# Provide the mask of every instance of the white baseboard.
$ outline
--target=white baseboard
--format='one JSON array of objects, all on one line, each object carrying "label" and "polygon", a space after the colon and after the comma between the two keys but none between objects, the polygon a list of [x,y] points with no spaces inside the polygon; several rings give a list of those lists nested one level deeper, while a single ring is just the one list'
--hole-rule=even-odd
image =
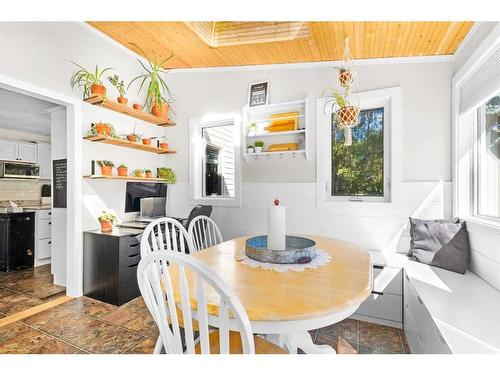
[{"label": "white baseboard", "polygon": [[398,322],[372,317],[367,316],[354,313],[356,314],[351,315],[350,318],[362,321],[364,321],[372,323],[396,328],[401,329],[403,329],[403,324],[402,322]]}]

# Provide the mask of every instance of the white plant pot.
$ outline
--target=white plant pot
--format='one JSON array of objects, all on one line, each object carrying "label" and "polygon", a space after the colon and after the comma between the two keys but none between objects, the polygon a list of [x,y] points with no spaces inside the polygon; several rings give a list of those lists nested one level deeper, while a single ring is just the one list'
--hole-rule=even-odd
[{"label": "white plant pot", "polygon": [[247,151],[248,154],[250,154],[254,153],[254,148],[248,148]]},{"label": "white plant pot", "polygon": [[262,151],[262,147],[255,147],[255,153],[261,153]]}]

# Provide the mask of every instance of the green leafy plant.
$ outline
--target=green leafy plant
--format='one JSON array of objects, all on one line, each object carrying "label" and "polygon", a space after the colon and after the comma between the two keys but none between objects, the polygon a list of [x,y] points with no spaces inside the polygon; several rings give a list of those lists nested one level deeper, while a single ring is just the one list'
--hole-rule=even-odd
[{"label": "green leafy plant", "polygon": [[149,169],[145,169],[145,171],[143,172],[147,173],[151,173],[153,172]]},{"label": "green leafy plant", "polygon": [[122,97],[124,96],[126,92],[125,88],[125,84],[123,80],[120,80],[119,76],[117,75],[113,75],[115,76],[110,76],[108,77],[108,81],[114,86]]},{"label": "green leafy plant", "polygon": [[170,168],[165,167],[162,167],[158,168],[158,178],[165,180],[165,182],[171,184],[175,184],[176,182],[176,175],[174,171]]},{"label": "green leafy plant", "polygon": [[[147,58],[147,67],[139,58],[138,60],[140,64],[146,72],[134,78],[129,84],[127,88],[130,88],[131,84],[137,80],[142,80],[139,88],[139,92],[141,91],[145,83],[147,82],[147,91],[144,106],[150,109],[155,103],[161,107],[166,102],[173,100],[173,96],[169,88],[162,77],[163,74],[167,74],[169,72],[162,66],[173,57],[173,53],[168,57],[160,62],[158,62],[155,52],[153,50],[153,60],[149,59],[144,51],[135,43],[130,43],[135,47]],[[169,100],[164,99],[167,94]]]},{"label": "green leafy plant", "polygon": [[253,133],[255,134],[257,131],[257,123],[255,122],[251,122],[253,123],[248,124],[246,128],[247,132],[247,135]]},{"label": "green leafy plant", "polygon": [[143,169],[134,169],[132,172],[134,176],[139,177],[141,177],[142,176],[144,172]]},{"label": "green leafy plant", "polygon": [[262,141],[255,141],[254,146],[257,147],[262,147],[264,146],[264,142]]},{"label": "green leafy plant", "polygon": [[102,75],[107,71],[113,68],[106,68],[100,71],[97,64],[94,72],[90,72],[82,66],[74,62],[71,62],[75,65],[81,69],[74,73],[70,80],[70,84],[73,89],[77,86],[79,87],[83,87],[84,92],[83,94],[84,98],[90,96],[90,89],[92,84],[103,85],[101,79]]},{"label": "green leafy plant", "polygon": [[127,165],[126,165],[122,163],[122,164],[119,165],[118,168],[127,168]]},{"label": "green leafy plant", "polygon": [[103,211],[102,210],[102,214],[97,218],[99,222],[100,221],[109,221],[112,223],[117,219],[116,215],[113,214],[109,212]]},{"label": "green leafy plant", "polygon": [[97,164],[102,167],[103,166],[113,167],[114,165],[115,164],[111,161],[107,160],[97,160]]}]

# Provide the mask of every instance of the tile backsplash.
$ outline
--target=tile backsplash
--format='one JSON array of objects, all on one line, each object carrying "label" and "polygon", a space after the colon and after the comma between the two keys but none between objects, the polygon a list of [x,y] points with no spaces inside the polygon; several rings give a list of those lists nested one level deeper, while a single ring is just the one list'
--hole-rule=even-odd
[{"label": "tile backsplash", "polygon": [[34,181],[26,180],[10,180],[0,179],[0,200],[40,200],[41,196],[41,188],[44,183],[38,180]]}]

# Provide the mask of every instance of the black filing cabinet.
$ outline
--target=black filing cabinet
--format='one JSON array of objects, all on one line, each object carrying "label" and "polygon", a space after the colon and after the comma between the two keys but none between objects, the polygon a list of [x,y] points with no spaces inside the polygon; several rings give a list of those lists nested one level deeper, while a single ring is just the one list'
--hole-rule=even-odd
[{"label": "black filing cabinet", "polygon": [[114,228],[112,233],[103,233],[99,230],[84,232],[84,279],[83,286],[85,295],[92,298],[115,305],[121,305],[139,296],[140,294],[137,281],[137,269],[140,258],[140,238],[142,230]]},{"label": "black filing cabinet", "polygon": [[5,213],[0,214],[0,271],[7,272],[35,266],[34,265],[34,244],[35,212],[23,212],[21,213]]}]

